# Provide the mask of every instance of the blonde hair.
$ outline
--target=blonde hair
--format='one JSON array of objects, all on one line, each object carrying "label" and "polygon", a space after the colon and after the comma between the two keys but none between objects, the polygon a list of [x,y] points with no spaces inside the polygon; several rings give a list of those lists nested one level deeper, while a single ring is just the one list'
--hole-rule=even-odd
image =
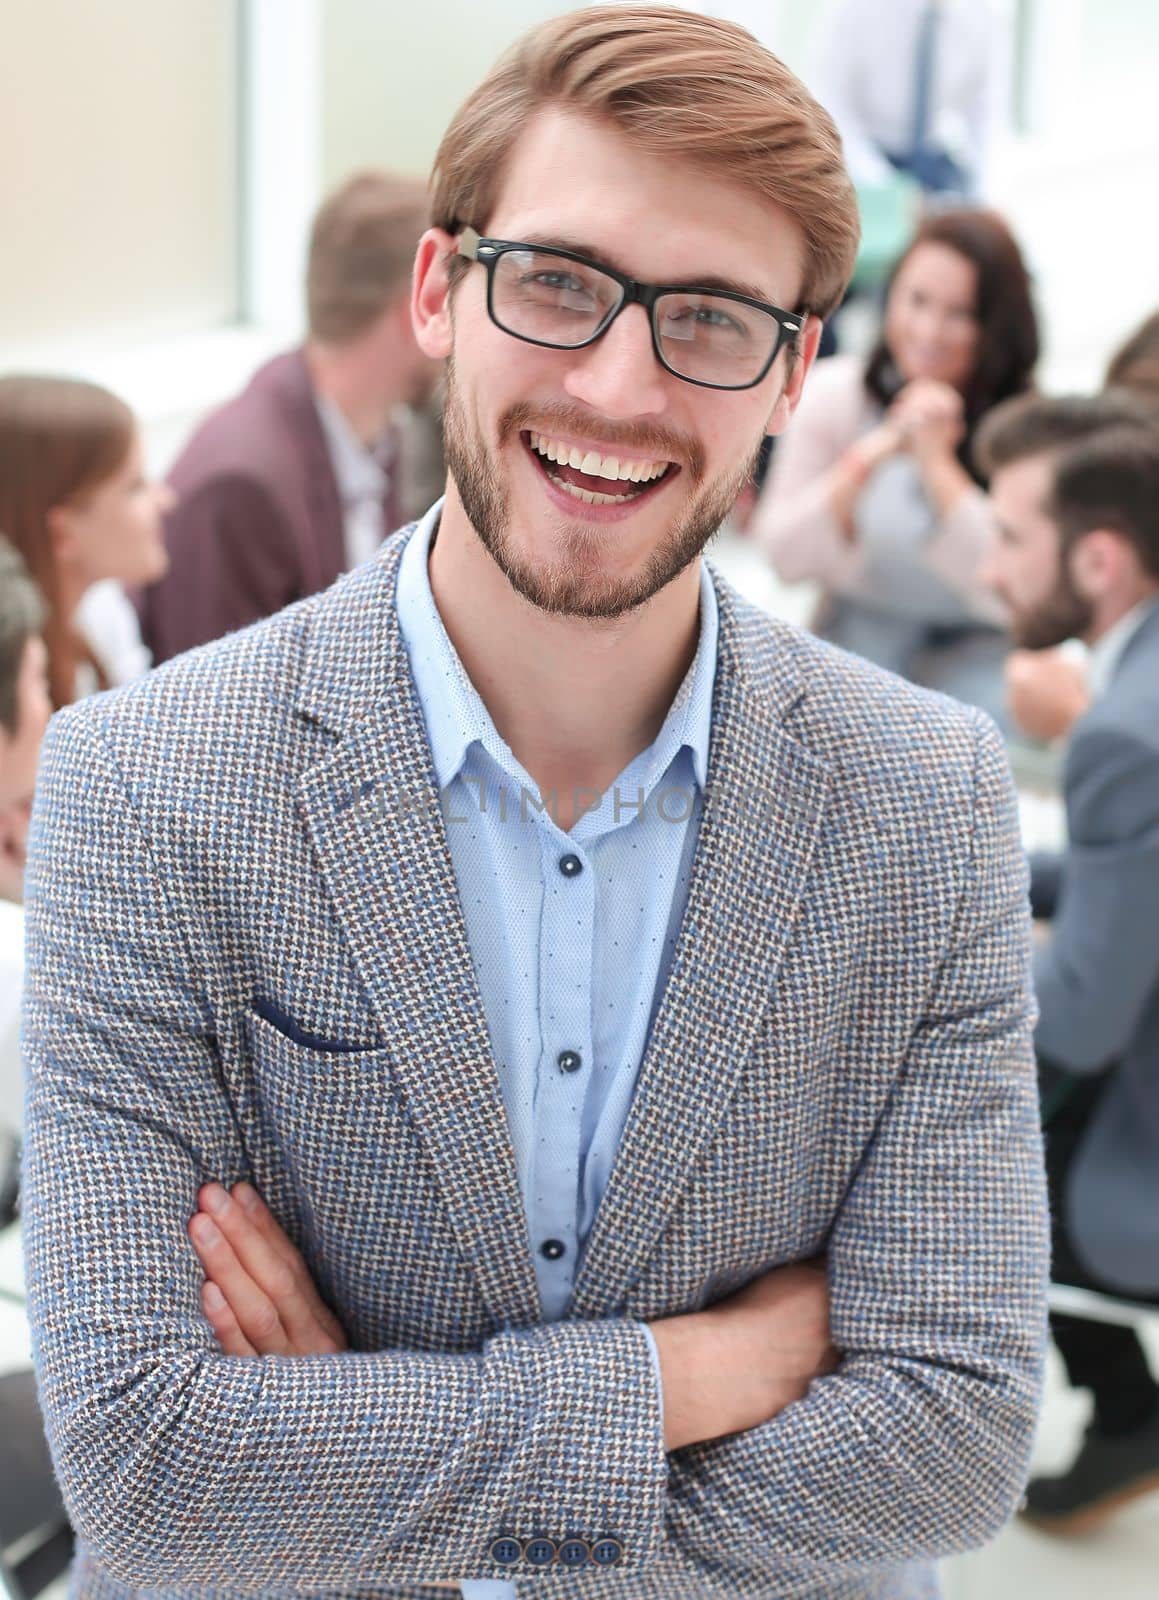
[{"label": "blonde hair", "polygon": [[408,288],[418,241],[426,227],[430,203],[424,181],[380,171],[365,171],[352,175],[325,199],[314,217],[308,255],[306,293],[310,336],[325,343],[343,344],[363,333],[391,303]]},{"label": "blonde hair", "polygon": [[783,63],[736,24],[664,5],[610,5],[573,12],[538,25],[506,53],[457,113],[439,147],[433,174],[433,221],[451,234],[469,225],[485,230],[499,190],[507,157],[530,116],[548,104],[573,109],[613,124],[643,150],[697,165],[745,185],[792,214],[805,236],[805,271],[798,310],[828,316],[840,302],[854,266],[860,232],[855,192],[843,163],[840,140],[831,118]]}]

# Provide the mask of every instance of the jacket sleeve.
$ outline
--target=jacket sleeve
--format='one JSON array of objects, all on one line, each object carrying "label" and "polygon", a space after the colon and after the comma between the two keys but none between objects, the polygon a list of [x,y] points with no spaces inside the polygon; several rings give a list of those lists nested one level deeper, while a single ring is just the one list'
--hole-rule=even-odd
[{"label": "jacket sleeve", "polygon": [[1041,1053],[1074,1074],[1095,1074],[1122,1055],[1137,1031],[1144,1011],[1159,982],[1159,942],[1155,934],[1155,909],[1159,901],[1159,749],[1116,727],[1076,729],[1067,769],[1068,842],[1062,891],[1049,940],[1036,954],[1035,979],[1041,1012],[1035,1040]]},{"label": "jacket sleeve", "polygon": [[1026,874],[1006,757],[993,725],[977,713],[981,728],[971,853],[950,942],[898,1081],[832,1230],[828,1248],[832,1336],[844,1359],[837,1373],[814,1382],[805,1398],[762,1427],[673,1454],[665,1552],[674,1572],[694,1570],[722,1595],[761,1592],[760,1575],[774,1569],[812,1594],[820,1573],[937,1558],[981,1544],[1003,1527],[1024,1487],[1046,1358],[1048,1228],[1033,1053]]},{"label": "jacket sleeve", "polygon": [[238,474],[214,477],[181,499],[166,521],[166,542],[171,566],[163,579],[143,592],[139,602],[142,634],[157,664],[186,650],[211,641],[269,615],[302,596],[298,554],[292,527],[261,484]]},{"label": "jacket sleeve", "polygon": [[185,1231],[199,1184],[223,1170],[245,1170],[211,1013],[191,951],[195,942],[167,888],[164,847],[145,834],[101,728],[108,696],[60,713],[49,728],[34,814],[28,891],[26,1240],[29,1310],[47,1432],[71,1519],[104,1570],[136,1589],[191,1587],[239,1592],[336,1590],[505,1576],[488,1551],[500,1532],[615,1534],[625,1545],[625,1572],[650,1560],[661,1532],[666,1460],[652,1362],[645,1332],[627,1319],[503,1331],[469,1355],[390,1350],[308,1358],[231,1359],[219,1353],[198,1310],[201,1273]]}]

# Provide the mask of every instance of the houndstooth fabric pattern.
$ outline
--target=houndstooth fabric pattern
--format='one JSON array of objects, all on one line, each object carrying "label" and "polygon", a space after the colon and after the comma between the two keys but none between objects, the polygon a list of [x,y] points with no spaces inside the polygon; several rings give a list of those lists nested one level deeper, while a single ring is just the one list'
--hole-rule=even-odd
[{"label": "houndstooth fabric pattern", "polygon": [[[988,1540],[1009,1516],[1027,1469],[1045,1348],[1046,1217],[1032,1060],[1027,885],[1001,742],[985,717],[904,684],[756,612],[717,577],[720,636],[706,802],[682,930],[619,1152],[563,1323],[543,1325],[517,1179],[423,731],[392,602],[404,531],[327,592],[53,719],[34,814],[28,884],[26,1265],[37,1368],[54,1462],[83,1545],[74,1592],[86,1596],[427,1596],[460,1580],[510,1577],[488,1555],[497,1534],[620,1538],[620,1567],[516,1576],[519,1594],[685,1600],[723,1596],[912,1600],[936,1593],[929,1560]],[[666,1456],[647,1341],[636,1321],[702,1307],[758,1273],[826,1250],[840,1369],[766,1426]],[[199,1312],[200,1273],[185,1230],[199,1184],[247,1178],[262,1189],[348,1331],[351,1354],[240,1361],[219,1355]]]}]

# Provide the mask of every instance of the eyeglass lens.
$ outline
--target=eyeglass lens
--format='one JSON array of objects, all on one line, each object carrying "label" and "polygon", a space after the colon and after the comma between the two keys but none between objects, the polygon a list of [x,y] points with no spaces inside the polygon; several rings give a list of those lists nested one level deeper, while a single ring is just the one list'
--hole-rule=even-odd
[{"label": "eyeglass lens", "polygon": [[[543,250],[510,250],[496,259],[491,290],[491,313],[500,326],[514,335],[561,348],[574,348],[585,343],[611,318],[625,297],[619,282],[596,269]],[[743,387],[759,377],[776,347],[781,328],[776,319],[760,309],[715,294],[682,292],[660,295],[653,309],[654,325],[665,360],[676,373],[695,380],[725,387]]]}]

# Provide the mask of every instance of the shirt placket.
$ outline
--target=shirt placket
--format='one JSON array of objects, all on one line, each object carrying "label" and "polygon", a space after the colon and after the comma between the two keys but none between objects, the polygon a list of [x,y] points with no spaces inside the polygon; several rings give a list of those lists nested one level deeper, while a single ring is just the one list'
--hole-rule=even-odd
[{"label": "shirt placket", "polygon": [[590,855],[549,824],[540,833],[541,867],[544,897],[539,958],[539,1006],[541,1037],[534,1096],[532,1181],[530,1185],[532,1246],[544,1315],[550,1320],[561,1317],[569,1303],[577,1265],[580,1149],[583,1103],[592,1066],[592,1024],[591,1017],[595,900],[594,872]]}]

